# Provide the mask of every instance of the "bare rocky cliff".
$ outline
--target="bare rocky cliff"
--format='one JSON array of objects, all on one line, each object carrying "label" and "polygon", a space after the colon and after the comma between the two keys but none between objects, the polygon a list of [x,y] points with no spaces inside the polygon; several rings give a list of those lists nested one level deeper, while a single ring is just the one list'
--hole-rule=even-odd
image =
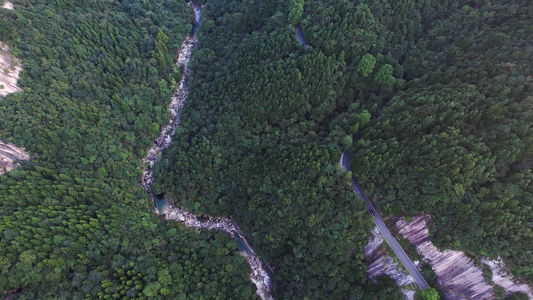
[{"label": "bare rocky cliff", "polygon": [[12,93],[22,91],[22,89],[16,85],[19,78],[19,74],[22,69],[20,61],[11,54],[11,50],[7,45],[0,41],[0,96],[5,96]]},{"label": "bare rocky cliff", "polygon": [[2,8],[4,8],[10,10],[14,10],[14,6],[11,2],[7,1],[6,0],[2,6]]},{"label": "bare rocky cliff", "polygon": [[497,260],[491,260],[485,257],[481,258],[481,263],[486,265],[490,268],[492,272],[492,276],[491,280],[495,284],[504,288],[507,296],[511,293],[522,293],[528,296],[529,299],[533,299],[533,288],[525,284],[518,282],[517,280],[507,273],[505,265],[503,261],[499,256]]},{"label": "bare rocky cliff", "polygon": [[7,173],[20,166],[20,161],[30,160],[29,154],[22,148],[17,147],[11,144],[7,144],[0,140],[0,175]]},{"label": "bare rocky cliff", "polygon": [[[394,262],[393,258],[387,255],[384,248],[381,246],[384,240],[377,227],[376,227],[371,231],[372,235],[369,238],[368,244],[364,250],[366,257],[371,262],[367,270],[369,279],[372,280],[380,276],[385,275],[393,279],[399,287],[404,287],[408,285],[415,285],[414,279],[406,271],[402,269],[398,262]],[[414,298],[414,291],[403,289],[402,290],[405,299],[409,300]]]},{"label": "bare rocky cliff", "polygon": [[400,229],[399,233],[403,235],[411,244],[415,246],[416,250],[432,268],[436,275],[440,286],[447,299],[491,299],[495,298],[493,288],[483,276],[483,269],[475,264],[474,260],[465,255],[463,252],[448,250],[441,251],[430,242],[429,233],[424,216],[416,216],[409,222],[402,220],[396,221],[396,226]]}]

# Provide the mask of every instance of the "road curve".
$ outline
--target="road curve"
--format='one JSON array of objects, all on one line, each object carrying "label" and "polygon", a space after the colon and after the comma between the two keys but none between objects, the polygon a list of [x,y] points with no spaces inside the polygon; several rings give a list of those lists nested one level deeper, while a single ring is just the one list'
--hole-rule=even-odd
[{"label": "road curve", "polygon": [[[394,238],[374,207],[355,180],[355,177],[352,176],[352,186],[354,193],[358,195],[360,198],[365,200],[367,208],[375,218],[375,224],[389,245],[417,283],[420,289],[425,289],[429,286],[416,267],[408,257],[395,238]],[[347,171],[350,171],[350,153],[343,152],[341,156],[340,163]]]}]

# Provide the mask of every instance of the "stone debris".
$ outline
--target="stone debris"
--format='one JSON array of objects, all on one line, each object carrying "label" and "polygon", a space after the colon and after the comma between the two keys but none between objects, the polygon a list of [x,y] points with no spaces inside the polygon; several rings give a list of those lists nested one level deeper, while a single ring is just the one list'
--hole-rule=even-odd
[{"label": "stone debris", "polygon": [[[398,286],[406,286],[411,284],[415,284],[415,282],[411,275],[405,273],[393,259],[389,256],[378,253],[378,250],[384,239],[376,226],[371,232],[373,237],[369,237],[369,241],[364,250],[366,256],[372,260],[367,270],[368,275],[371,280],[382,275],[386,275],[393,279]],[[412,298],[404,298],[408,300]],[[404,296],[408,294],[404,294]]]},{"label": "stone debris", "polygon": [[7,144],[0,140],[0,175],[7,173],[20,166],[20,161],[26,161],[30,159],[29,154],[22,148],[17,147],[11,144]]},{"label": "stone debris", "polygon": [[529,285],[525,284],[519,282],[507,273],[505,265],[503,261],[499,256],[497,260],[492,260],[482,256],[481,263],[489,266],[492,272],[492,280],[495,284],[504,288],[506,292],[506,296],[512,293],[522,293],[527,295],[529,299],[533,299],[533,289]]},{"label": "stone debris", "polygon": [[7,45],[0,41],[0,96],[6,96],[12,93],[19,92],[23,90],[17,86],[17,82],[19,78],[19,74],[22,69],[20,61],[11,54],[11,50]]},{"label": "stone debris", "polygon": [[440,286],[447,299],[492,299],[495,297],[493,288],[484,277],[482,268],[475,265],[473,260],[467,256],[462,252],[450,250],[440,251],[430,240],[429,235],[424,216],[415,216],[409,223],[401,219],[396,222],[396,226],[400,229],[399,233],[403,235],[411,244],[415,246],[416,250],[432,268],[436,275]]},{"label": "stone debris", "polygon": [[[160,136],[149,150],[147,154],[142,160],[143,164],[142,169],[142,180],[141,184],[152,197],[151,185],[153,182],[153,165],[160,159],[162,150],[166,149],[172,141],[172,136],[180,122],[180,111],[184,104],[188,94],[188,89],[186,83],[186,78],[189,73],[188,65],[191,57],[192,51],[198,40],[195,34],[189,34],[184,41],[178,53],[177,64],[178,67],[183,67],[183,74],[180,83],[167,108],[171,113],[171,118],[168,124],[160,129]],[[252,270],[250,278],[257,288],[257,295],[264,300],[274,299],[270,296],[271,286],[272,282],[270,276],[264,267],[260,259],[251,247],[249,242],[244,236],[237,225],[232,220],[225,218],[215,218],[208,216],[202,216],[202,220],[199,220],[198,216],[169,204],[168,208],[163,212],[166,220],[175,220],[180,222],[187,226],[195,229],[220,230],[225,232],[233,238],[239,237],[251,251],[239,251],[249,264]],[[201,7],[193,5],[195,16],[195,22],[199,23],[201,12]],[[159,213],[156,207],[156,213]]]}]

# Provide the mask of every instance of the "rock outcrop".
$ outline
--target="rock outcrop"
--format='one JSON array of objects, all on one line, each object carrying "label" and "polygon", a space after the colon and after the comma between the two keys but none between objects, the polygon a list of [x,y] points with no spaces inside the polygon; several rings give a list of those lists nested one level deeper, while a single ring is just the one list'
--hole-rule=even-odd
[{"label": "rock outcrop", "polygon": [[[364,250],[366,256],[371,262],[367,270],[368,275],[371,280],[382,275],[388,276],[394,280],[398,286],[403,287],[411,284],[415,284],[414,279],[402,269],[400,267],[397,262],[394,262],[392,258],[384,253],[384,250],[381,245],[384,239],[376,226],[371,232],[372,234],[367,245]],[[406,294],[406,299],[410,299]]]},{"label": "rock outcrop", "polygon": [[0,140],[0,175],[7,173],[20,166],[20,161],[25,161],[30,159],[29,154],[22,148],[17,147],[11,144],[7,144]]},{"label": "rock outcrop", "polygon": [[507,273],[504,262],[499,256],[497,260],[491,260],[483,256],[481,263],[489,266],[492,272],[492,276],[491,280],[497,285],[503,287],[506,291],[506,295],[513,293],[522,293],[527,295],[529,299],[533,299],[533,288],[525,284],[519,282]]},{"label": "rock outcrop", "polygon": [[14,6],[11,2],[7,1],[6,0],[2,6],[2,8],[4,8],[10,10],[14,10]]},{"label": "rock outcrop", "polygon": [[416,216],[409,222],[398,220],[395,225],[400,229],[399,233],[403,235],[411,244],[415,246],[416,250],[432,268],[438,278],[438,282],[444,292],[446,299],[492,299],[495,297],[493,288],[484,277],[482,268],[475,265],[474,261],[462,252],[449,250],[441,251],[430,242],[429,233],[424,216]]},{"label": "rock outcrop", "polygon": [[10,49],[7,45],[0,41],[0,96],[5,96],[12,93],[22,91],[22,89],[16,85],[19,78],[19,74],[22,69],[20,61],[12,55]]}]

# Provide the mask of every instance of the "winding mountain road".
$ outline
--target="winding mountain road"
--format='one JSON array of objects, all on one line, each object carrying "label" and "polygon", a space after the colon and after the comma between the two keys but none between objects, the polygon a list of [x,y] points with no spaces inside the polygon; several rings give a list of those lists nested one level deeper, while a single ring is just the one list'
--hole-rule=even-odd
[{"label": "winding mountain road", "polygon": [[[365,200],[367,208],[375,218],[375,224],[389,245],[417,283],[420,289],[425,289],[429,286],[416,267],[408,257],[395,238],[394,238],[374,207],[355,180],[355,179],[352,175],[352,186],[353,190],[361,199]],[[340,161],[340,165],[350,172],[350,154],[343,151]]]}]

